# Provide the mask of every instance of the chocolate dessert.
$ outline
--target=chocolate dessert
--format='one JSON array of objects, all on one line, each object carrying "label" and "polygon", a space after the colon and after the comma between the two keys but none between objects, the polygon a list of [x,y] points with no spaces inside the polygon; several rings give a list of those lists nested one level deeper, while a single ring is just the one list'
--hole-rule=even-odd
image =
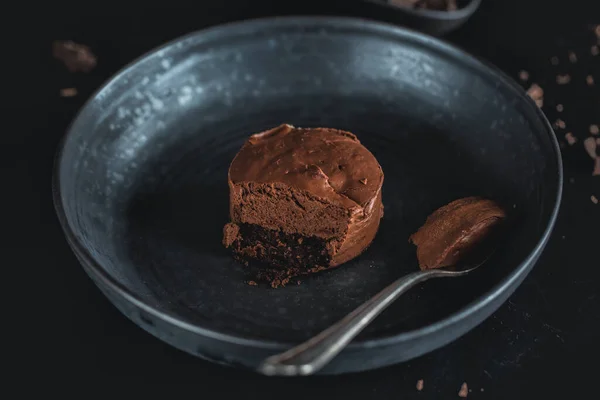
[{"label": "chocolate dessert", "polygon": [[374,238],[383,214],[381,195],[383,180],[383,171],[375,158],[352,133],[328,128],[298,128],[286,124],[251,136],[234,159],[229,169],[230,205],[231,222],[225,226],[223,244],[242,260],[262,261],[257,278],[271,282],[272,286],[284,285],[291,277],[311,273],[338,266],[356,257],[366,249]]},{"label": "chocolate dessert", "polygon": [[428,217],[424,225],[409,238],[417,247],[417,256],[420,267],[422,270],[453,266],[464,256],[468,254],[475,246],[483,241],[506,216],[504,210],[493,201],[477,197],[469,197],[456,200],[440,208]]}]

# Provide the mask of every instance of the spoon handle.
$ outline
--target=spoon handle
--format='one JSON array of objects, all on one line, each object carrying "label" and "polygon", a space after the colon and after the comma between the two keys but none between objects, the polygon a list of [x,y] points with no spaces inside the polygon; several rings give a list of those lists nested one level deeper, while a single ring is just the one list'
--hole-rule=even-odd
[{"label": "spoon handle", "polygon": [[399,297],[415,285],[432,278],[438,277],[463,276],[467,271],[456,272],[439,269],[413,272],[395,281],[373,297],[350,313],[338,322],[307,341],[285,352],[269,357],[259,366],[258,371],[267,375],[280,375],[285,376],[310,375],[322,368],[332,359],[357,335],[383,311]]}]

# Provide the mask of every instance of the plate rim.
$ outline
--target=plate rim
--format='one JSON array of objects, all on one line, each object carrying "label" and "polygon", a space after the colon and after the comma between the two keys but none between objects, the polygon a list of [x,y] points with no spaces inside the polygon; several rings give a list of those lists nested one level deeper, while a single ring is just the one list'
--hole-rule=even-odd
[{"label": "plate rim", "polygon": [[516,82],[497,67],[445,41],[411,29],[365,18],[330,16],[282,16],[257,18],[226,23],[194,31],[178,37],[148,51],[124,66],[104,82],[85,102],[72,120],[59,144],[54,159],[52,182],[52,193],[55,210],[68,243],[80,262],[87,264],[86,270],[110,289],[138,308],[151,315],[188,332],[232,344],[272,350],[280,350],[296,344],[266,339],[252,339],[199,326],[173,314],[151,306],[108,273],[77,238],[66,216],[60,191],[60,174],[61,162],[66,142],[75,133],[73,128],[84,112],[114,84],[139,64],[147,61],[165,51],[183,47],[186,42],[206,41],[225,35],[234,35],[247,30],[255,31],[264,28],[299,26],[319,26],[325,29],[350,27],[371,33],[385,34],[415,41],[445,53],[457,55],[471,64],[496,76],[504,85],[515,90],[516,94],[533,108],[543,126],[553,148],[557,172],[557,189],[554,195],[552,210],[543,232],[532,250],[506,277],[481,296],[444,318],[426,326],[392,335],[371,339],[355,340],[347,346],[347,350],[389,346],[428,336],[455,325],[486,308],[527,274],[533,266],[549,240],[556,222],[561,205],[564,177],[563,165],[559,144],[548,119]]}]

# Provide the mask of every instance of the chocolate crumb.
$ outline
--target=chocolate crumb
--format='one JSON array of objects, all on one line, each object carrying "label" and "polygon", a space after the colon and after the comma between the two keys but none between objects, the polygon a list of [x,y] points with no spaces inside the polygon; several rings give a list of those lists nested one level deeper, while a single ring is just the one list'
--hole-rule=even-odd
[{"label": "chocolate crumb", "polygon": [[527,71],[523,70],[519,72],[519,78],[523,81],[528,81],[529,79],[529,73]]},{"label": "chocolate crumb", "polygon": [[589,86],[593,86],[595,82],[594,83],[594,79],[592,75],[588,75],[586,78],[586,82]]},{"label": "chocolate crumb", "polygon": [[566,74],[562,75],[558,75],[556,76],[556,80],[557,84],[561,85],[568,84],[571,80],[571,78],[569,74]]},{"label": "chocolate crumb", "polygon": [[558,57],[554,56],[552,57],[551,58],[551,64],[553,65],[557,65],[559,64],[559,60]]},{"label": "chocolate crumb", "polygon": [[566,127],[566,125],[564,121],[560,119],[557,119],[554,124],[555,126],[561,129],[565,129]]},{"label": "chocolate crumb", "polygon": [[65,88],[60,90],[60,95],[63,97],[72,97],[76,96],[78,92],[76,88]]},{"label": "chocolate crumb", "polygon": [[597,146],[596,141],[593,137],[589,137],[584,140],[584,148],[591,158],[595,160],[597,157],[596,148]]},{"label": "chocolate crumb", "polygon": [[283,286],[285,286],[280,279],[273,279],[271,282],[271,287],[273,288],[277,288]]},{"label": "chocolate crumb", "polygon": [[247,282],[249,284],[247,285],[253,286],[257,286],[257,283],[255,281],[251,280]]},{"label": "chocolate crumb", "polygon": [[543,89],[538,85],[534,83],[534,84],[531,85],[527,91],[527,95],[534,100],[537,106],[541,108],[542,106],[543,108],[544,93]]},{"label": "chocolate crumb", "polygon": [[589,128],[589,132],[593,135],[598,135],[600,129],[599,129],[598,125],[594,124],[591,124]]},{"label": "chocolate crumb", "polygon": [[593,56],[600,54],[600,49],[598,45],[593,45],[590,51]]},{"label": "chocolate crumb", "polygon": [[360,179],[359,182],[364,185],[368,184],[367,183],[367,178],[362,178],[364,179]]},{"label": "chocolate crumb", "polygon": [[600,25],[597,25],[594,30],[595,33],[598,38],[600,39]]},{"label": "chocolate crumb", "polygon": [[577,61],[577,55],[573,52],[569,52],[569,55],[568,56],[571,63],[576,63]]},{"label": "chocolate crumb", "polygon": [[54,41],[52,48],[52,53],[55,58],[63,62],[67,69],[71,72],[76,72],[80,71],[85,72],[89,72],[97,65],[97,58],[91,51],[89,47],[70,41]]},{"label": "chocolate crumb", "polygon": [[422,391],[424,387],[424,383],[423,379],[421,379],[417,381],[416,388],[418,391]]},{"label": "chocolate crumb", "polygon": [[592,173],[592,176],[600,176],[600,157],[596,157],[594,169]]},{"label": "chocolate crumb", "polygon": [[459,397],[466,398],[468,394],[468,387],[466,382],[465,381],[462,385],[460,390],[458,394]]},{"label": "chocolate crumb", "polygon": [[592,203],[597,204],[598,204],[599,200],[593,195],[591,195],[591,199]]},{"label": "chocolate crumb", "polygon": [[564,106],[562,104],[558,104],[556,107],[556,110],[559,112],[563,112],[564,110]]},{"label": "chocolate crumb", "polygon": [[566,139],[568,144],[571,145],[575,144],[577,142],[577,138],[570,132],[569,132],[565,134],[565,139]]}]

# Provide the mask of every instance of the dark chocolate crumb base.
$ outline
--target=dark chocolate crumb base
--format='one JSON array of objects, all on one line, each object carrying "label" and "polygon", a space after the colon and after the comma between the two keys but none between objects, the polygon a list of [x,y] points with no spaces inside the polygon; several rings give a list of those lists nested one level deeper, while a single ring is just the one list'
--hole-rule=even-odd
[{"label": "dark chocolate crumb base", "polygon": [[234,251],[234,257],[246,266],[247,275],[246,280],[256,282],[269,283],[273,288],[287,285],[293,277],[315,273],[327,269],[330,263],[330,257],[327,247],[327,241],[314,237],[307,237],[297,234],[287,234],[278,230],[272,230],[251,224],[241,224],[236,239],[228,246]]}]

